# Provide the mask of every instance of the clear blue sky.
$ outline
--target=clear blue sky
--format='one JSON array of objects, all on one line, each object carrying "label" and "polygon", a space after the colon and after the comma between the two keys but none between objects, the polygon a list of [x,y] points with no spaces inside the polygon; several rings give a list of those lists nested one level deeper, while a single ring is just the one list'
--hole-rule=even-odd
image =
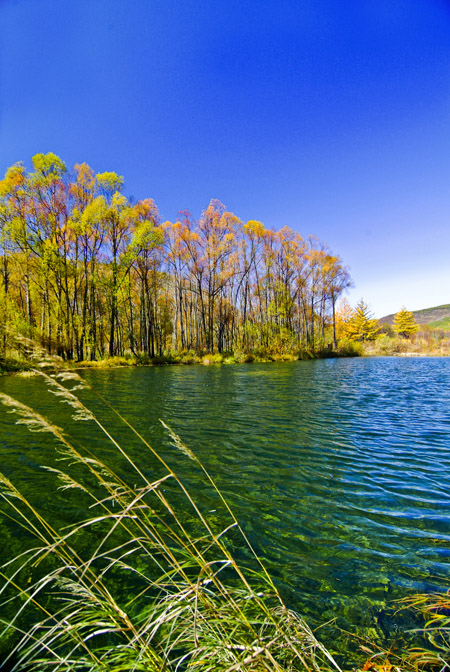
[{"label": "clear blue sky", "polygon": [[53,151],[69,165],[85,161],[97,171],[114,170],[125,177],[127,196],[154,198],[164,219],[175,219],[179,210],[189,208],[196,218],[212,198],[218,198],[243,220],[258,219],[274,229],[287,224],[305,236],[313,232],[348,264],[355,286],[348,297],[353,304],[363,296],[378,317],[401,308],[417,309],[450,301],[450,1],[439,0],[0,0],[0,172],[21,159],[29,168],[33,153]]}]

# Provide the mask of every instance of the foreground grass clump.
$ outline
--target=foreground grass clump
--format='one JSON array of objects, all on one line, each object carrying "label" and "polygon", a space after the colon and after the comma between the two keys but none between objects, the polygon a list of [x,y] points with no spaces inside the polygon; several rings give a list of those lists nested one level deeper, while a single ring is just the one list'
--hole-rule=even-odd
[{"label": "foreground grass clump", "polygon": [[[339,668],[302,619],[286,607],[272,581],[214,483],[195,456],[167,426],[168,435],[179,456],[196,462],[207,487],[211,488],[222,512],[213,518],[201,510],[177,474],[132,426],[128,426],[159,466],[159,474],[151,479],[73,393],[86,385],[75,372],[63,372],[50,376],[42,372],[51,392],[72,408],[74,419],[95,424],[122,459],[124,469],[113,468],[110,463],[77,446],[63,430],[32,409],[5,394],[0,394],[0,403],[31,431],[45,432],[54,443],[64,467],[48,467],[60,489],[79,498],[79,509],[86,512],[86,518],[70,525],[58,524],[26,497],[6,476],[0,475],[3,514],[21,527],[29,542],[22,554],[6,563],[2,569],[0,642],[8,642],[10,651],[2,663],[17,671],[42,670],[108,672],[139,670],[150,672],[197,670],[204,672],[327,670]],[[245,570],[236,560],[231,545],[247,548],[250,560]],[[64,385],[76,383],[70,390]]]}]

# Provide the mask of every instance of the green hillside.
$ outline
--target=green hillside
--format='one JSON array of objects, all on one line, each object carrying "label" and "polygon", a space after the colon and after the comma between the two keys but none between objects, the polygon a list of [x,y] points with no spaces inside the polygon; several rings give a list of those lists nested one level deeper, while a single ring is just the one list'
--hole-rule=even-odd
[{"label": "green hillside", "polygon": [[[417,323],[421,325],[427,325],[432,327],[450,330],[450,304],[446,304],[438,306],[414,311],[411,311]],[[390,314],[379,319],[379,323],[392,325],[395,314]]]},{"label": "green hillside", "polygon": [[446,330],[450,330],[450,317],[443,317],[445,318],[428,323],[428,326],[435,328],[438,328]]}]

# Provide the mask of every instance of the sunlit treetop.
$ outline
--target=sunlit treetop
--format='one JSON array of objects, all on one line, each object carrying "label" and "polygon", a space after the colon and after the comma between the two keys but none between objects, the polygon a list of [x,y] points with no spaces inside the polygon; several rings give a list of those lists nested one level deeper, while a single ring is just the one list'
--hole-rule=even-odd
[{"label": "sunlit treetop", "polygon": [[23,187],[26,181],[26,173],[24,165],[22,162],[18,162],[7,169],[4,179],[0,181],[0,197],[5,197],[15,192],[19,189]]},{"label": "sunlit treetop", "polygon": [[41,174],[45,177],[49,176],[56,177],[61,177],[67,170],[64,162],[56,155],[52,152],[45,154],[40,153],[33,156],[32,161],[35,171]]},{"label": "sunlit treetop", "polygon": [[124,178],[118,175],[114,172],[105,172],[103,173],[98,173],[96,177],[99,188],[101,189],[109,195],[111,195],[121,190],[123,186],[124,182]]},{"label": "sunlit treetop", "polygon": [[259,221],[255,220],[249,220],[244,226],[244,231],[249,237],[254,238],[262,237],[265,232],[265,228],[263,223]]}]

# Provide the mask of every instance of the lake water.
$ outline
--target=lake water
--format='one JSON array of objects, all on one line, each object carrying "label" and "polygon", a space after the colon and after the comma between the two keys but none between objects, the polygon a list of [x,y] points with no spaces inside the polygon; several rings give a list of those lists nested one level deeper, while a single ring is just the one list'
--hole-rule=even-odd
[{"label": "lake water", "polygon": [[[337,617],[339,627],[371,636],[388,637],[403,624],[392,613],[392,601],[415,592],[441,590],[449,586],[450,534],[450,358],[370,358],[231,366],[139,368],[81,372],[86,381],[128,419],[194,487],[198,500],[208,497],[198,477],[191,472],[191,463],[173,449],[158,419],[163,419],[200,458],[219,486],[274,577],[287,603],[301,612],[313,626]],[[46,499],[48,475],[37,467],[55,460],[47,437],[14,425],[14,416],[0,412],[1,470],[38,500]],[[64,426],[70,425],[70,410],[56,401],[39,378],[1,377],[0,390],[18,398]],[[118,439],[145,464],[149,457],[93,393],[83,391],[83,397],[103,418]],[[95,450],[102,450],[102,441],[86,422],[71,427],[75,436]],[[52,497],[46,506],[75,520],[77,511]],[[13,546],[18,543],[10,527],[5,532]]]}]

